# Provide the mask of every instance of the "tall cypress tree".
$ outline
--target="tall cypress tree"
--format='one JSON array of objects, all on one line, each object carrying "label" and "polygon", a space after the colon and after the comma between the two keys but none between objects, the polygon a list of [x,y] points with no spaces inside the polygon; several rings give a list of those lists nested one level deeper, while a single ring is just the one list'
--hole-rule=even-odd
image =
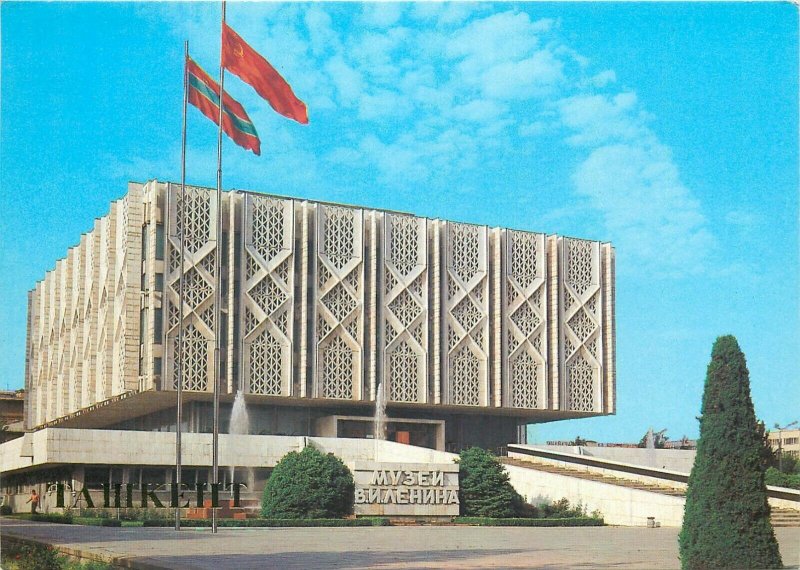
[{"label": "tall cypress tree", "polygon": [[762,461],[762,451],[750,392],[749,377],[744,356],[735,338],[729,335],[718,338],[714,344],[704,388],[697,455],[689,478],[683,524],[679,539],[682,567],[686,570],[728,568],[782,568],[782,562],[770,519]]}]

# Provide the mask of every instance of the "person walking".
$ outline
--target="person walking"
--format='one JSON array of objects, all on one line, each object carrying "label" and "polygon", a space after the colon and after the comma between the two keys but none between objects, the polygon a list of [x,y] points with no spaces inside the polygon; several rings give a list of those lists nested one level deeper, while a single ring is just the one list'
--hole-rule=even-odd
[{"label": "person walking", "polygon": [[39,496],[36,489],[31,489],[31,494],[29,498],[26,502],[31,504],[31,513],[36,515],[39,502]]}]

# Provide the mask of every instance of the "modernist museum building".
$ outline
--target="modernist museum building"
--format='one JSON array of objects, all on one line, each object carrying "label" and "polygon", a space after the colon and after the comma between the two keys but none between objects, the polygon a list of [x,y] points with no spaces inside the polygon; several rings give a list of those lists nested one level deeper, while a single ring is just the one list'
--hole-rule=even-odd
[{"label": "modernist museum building", "polygon": [[[488,448],[524,441],[526,424],[615,413],[614,249],[608,243],[419,217],[409,214],[237,191],[224,192],[220,205],[212,188],[186,187],[182,206],[180,184],[153,182],[129,185],[128,190],[29,293],[23,437],[0,445],[3,493],[9,496],[52,481],[169,482],[175,463],[176,357],[183,352],[183,426],[189,480],[208,481],[216,334],[220,334],[221,464],[254,468],[256,488],[273,459],[258,456],[268,437],[372,439],[376,397],[383,390],[388,409],[387,440],[443,451],[457,451],[472,444]],[[237,449],[224,450],[232,404],[238,390],[245,394],[250,426]],[[183,239],[183,323],[180,318],[181,235]],[[224,232],[217,236],[216,221],[221,213]],[[182,326],[183,351],[176,350]]]}]

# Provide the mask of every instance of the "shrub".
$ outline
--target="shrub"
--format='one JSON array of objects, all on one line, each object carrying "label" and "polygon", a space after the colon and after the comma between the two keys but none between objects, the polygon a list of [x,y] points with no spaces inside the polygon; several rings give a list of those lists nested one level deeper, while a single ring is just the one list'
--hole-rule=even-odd
[{"label": "shrub", "polygon": [[330,454],[324,454],[310,445],[299,452],[290,452],[279,461],[268,480],[263,493],[262,506],[262,515],[266,518],[286,519],[311,518],[333,518],[342,517],[353,512],[355,486],[352,474],[340,459]]},{"label": "shrub", "polygon": [[[355,519],[239,519],[226,519],[218,520],[218,526],[223,527],[357,527],[380,526],[390,526],[389,519],[381,517],[366,517]],[[143,522],[144,527],[170,527],[174,526],[174,520],[162,519],[151,519]],[[201,519],[199,520],[185,520],[181,523],[183,527],[211,527],[211,520]]]},{"label": "shrub", "polygon": [[554,502],[550,505],[546,504],[539,506],[540,516],[544,518],[578,518],[587,516],[585,507],[580,503],[576,506],[572,506],[566,497]]},{"label": "shrub", "polygon": [[55,549],[48,545],[44,545],[36,543],[32,543],[2,540],[2,557],[3,567],[10,567],[12,566],[18,570],[61,570],[62,566],[62,558]]},{"label": "shrub", "polygon": [[705,383],[700,421],[700,436],[695,460],[688,482],[683,526],[679,536],[680,557],[683,569],[730,568],[783,568],[770,519],[764,477],[762,444],[750,394],[749,377],[744,356],[734,336],[718,337],[714,345]]},{"label": "shrub", "polygon": [[461,514],[465,516],[504,518],[514,517],[525,513],[525,502],[512,486],[504,467],[489,451],[476,447],[461,451],[459,459],[459,494]]},{"label": "shrub", "polygon": [[14,512],[13,511],[10,505],[4,505],[0,506],[0,516],[5,516],[10,515]]},{"label": "shrub", "polygon": [[31,514],[29,520],[40,522],[46,522],[64,524],[72,524],[73,520],[72,516],[68,514],[46,513],[37,513],[35,514]]},{"label": "shrub", "polygon": [[766,484],[776,486],[796,489],[800,489],[800,475],[794,475],[785,473],[773,467],[771,467],[766,470],[765,477]]},{"label": "shrub", "polygon": [[481,526],[516,526],[539,527],[558,527],[581,526],[604,526],[603,518],[585,517],[561,518],[544,518],[540,519],[520,518],[501,518],[479,517],[456,517],[453,522],[459,524],[465,524]]}]

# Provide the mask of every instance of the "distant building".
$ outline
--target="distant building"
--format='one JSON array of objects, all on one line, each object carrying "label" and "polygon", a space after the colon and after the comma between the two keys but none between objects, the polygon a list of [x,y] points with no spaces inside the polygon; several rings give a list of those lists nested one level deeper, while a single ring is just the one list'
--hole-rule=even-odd
[{"label": "distant building", "polygon": [[24,404],[25,390],[18,390],[16,391],[0,391],[0,443],[22,436],[23,430]]},{"label": "distant building", "polygon": [[782,452],[784,456],[790,456],[796,459],[800,459],[800,428],[796,429],[770,431],[768,435],[768,441],[773,450],[777,452]]}]

